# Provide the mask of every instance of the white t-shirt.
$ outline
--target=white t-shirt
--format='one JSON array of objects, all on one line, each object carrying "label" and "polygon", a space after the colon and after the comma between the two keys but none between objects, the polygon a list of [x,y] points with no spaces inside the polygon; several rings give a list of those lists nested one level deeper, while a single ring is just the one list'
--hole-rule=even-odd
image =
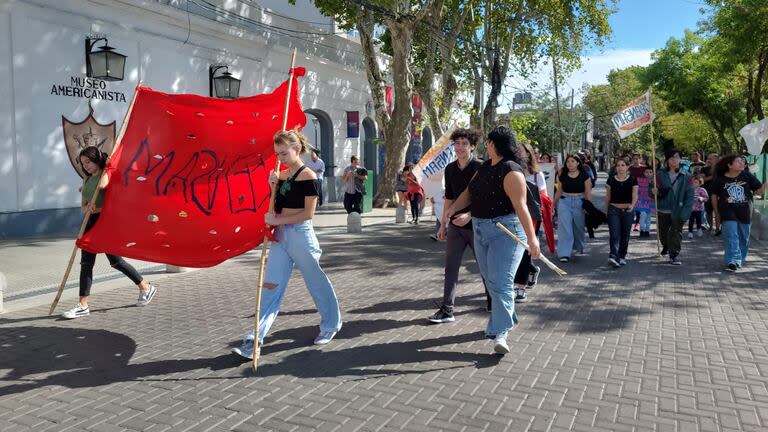
[{"label": "white t-shirt", "polygon": [[546,194],[546,181],[543,172],[539,172],[539,173],[531,175],[526,176],[526,180],[532,183],[535,183],[539,190],[544,190]]}]

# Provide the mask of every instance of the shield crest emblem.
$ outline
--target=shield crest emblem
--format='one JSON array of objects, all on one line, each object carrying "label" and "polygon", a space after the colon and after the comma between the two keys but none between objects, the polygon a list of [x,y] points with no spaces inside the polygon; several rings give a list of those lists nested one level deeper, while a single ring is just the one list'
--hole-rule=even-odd
[{"label": "shield crest emblem", "polygon": [[81,150],[89,146],[95,146],[103,152],[111,154],[114,144],[116,132],[116,122],[114,121],[108,124],[100,124],[93,116],[94,111],[89,101],[89,114],[82,122],[73,122],[62,116],[63,131],[65,143],[70,162],[75,170],[81,178],[85,178],[85,174],[77,159]]}]

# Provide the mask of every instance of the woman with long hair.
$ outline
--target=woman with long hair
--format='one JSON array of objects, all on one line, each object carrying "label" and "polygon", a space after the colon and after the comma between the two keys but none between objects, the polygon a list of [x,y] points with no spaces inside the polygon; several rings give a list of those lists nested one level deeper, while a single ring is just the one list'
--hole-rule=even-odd
[{"label": "woman with long hair", "polygon": [[[342,324],[340,309],[336,294],[330,280],[320,267],[319,259],[322,254],[312,223],[318,197],[318,186],[315,173],[304,165],[300,156],[308,151],[309,145],[307,140],[299,131],[279,131],[274,137],[275,152],[280,162],[287,168],[279,173],[271,172],[270,183],[275,184],[278,191],[275,197],[274,213],[267,213],[264,220],[267,224],[276,228],[275,235],[278,241],[272,244],[265,272],[258,333],[260,346],[278,314],[294,265],[298,267],[321,318],[319,335],[313,340],[316,345],[328,344],[340,329]],[[249,359],[253,358],[253,342],[256,335],[252,332],[244,337],[241,347],[232,349],[234,353]]]},{"label": "woman with long hair", "polygon": [[615,161],[616,174],[608,179],[606,186],[606,195],[605,199],[609,230],[609,264],[617,268],[626,265],[626,258],[634,215],[633,210],[638,198],[638,184],[636,179],[629,174],[629,167],[625,159],[620,158]]},{"label": "woman with long hair", "polygon": [[479,168],[467,187],[444,214],[449,219],[454,213],[469,206],[472,217],[476,258],[492,300],[490,316],[485,335],[494,341],[494,352],[503,355],[510,351],[506,340],[508,333],[518,322],[514,299],[514,274],[521,260],[525,249],[496,226],[499,222],[527,244],[532,258],[539,258],[540,248],[526,203],[527,188],[522,166],[522,160],[513,130],[500,125],[488,133],[486,147],[489,158]]},{"label": "woman with long hair", "polygon": [[715,177],[711,184],[712,192],[712,207],[720,224],[724,243],[724,258],[726,271],[735,272],[744,266],[748,253],[750,242],[751,218],[754,194],[759,193],[767,187],[768,183],[763,184],[752,174],[745,170],[747,162],[740,156],[732,154],[721,158],[715,167]]},{"label": "woman with long hair", "polygon": [[682,262],[679,257],[682,243],[682,226],[689,218],[692,211],[694,192],[690,179],[690,175],[683,171],[680,163],[681,159],[679,150],[671,149],[666,151],[664,165],[657,173],[655,184],[657,188],[655,194],[658,198],[657,207],[657,224],[662,247],[661,255],[669,254],[671,265],[681,265]]},{"label": "woman with long hair", "polygon": [[405,177],[407,185],[407,191],[405,196],[411,206],[412,220],[411,222],[415,224],[419,224],[419,218],[421,210],[421,204],[424,199],[424,192],[417,178],[413,172],[413,165],[411,163],[405,167]]},{"label": "woman with long hair", "polygon": [[[90,209],[90,215],[86,225],[85,232],[89,231],[97,222],[101,212],[106,189],[109,184],[109,175],[103,171],[108,158],[107,154],[102,152],[96,146],[89,146],[80,151],[78,161],[86,175],[81,191],[82,197],[82,209],[85,213]],[[96,254],[82,249],[81,254],[81,264],[79,284],[79,302],[72,308],[64,312],[62,317],[66,319],[73,319],[90,315],[89,302],[90,292],[93,281],[93,269],[95,262]],[[136,305],[140,307],[148,305],[154,297],[157,291],[156,287],[143,279],[136,269],[119,256],[105,254],[111,266],[121,272],[134,282],[139,289],[139,295]],[[94,202],[89,202],[93,197],[97,189],[98,193]]]},{"label": "woman with long hair", "polygon": [[574,155],[567,155],[565,165],[557,178],[557,187],[554,199],[554,205],[557,209],[558,213],[557,242],[557,254],[560,262],[569,262],[573,251],[583,255],[585,246],[585,216],[583,208],[584,200],[592,201],[592,184],[589,176],[585,171],[580,159]]}]

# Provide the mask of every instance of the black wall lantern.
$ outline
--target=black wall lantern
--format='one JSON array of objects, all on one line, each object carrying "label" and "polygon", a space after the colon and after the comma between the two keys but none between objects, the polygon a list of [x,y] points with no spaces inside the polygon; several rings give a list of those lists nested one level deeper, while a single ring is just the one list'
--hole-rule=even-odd
[{"label": "black wall lantern", "polygon": [[[108,46],[108,42],[106,37],[87,37],[85,41],[86,67],[86,76],[107,81],[123,81],[126,56],[114,51],[113,47]],[[102,39],[105,44],[96,51],[92,51],[95,44]]]},{"label": "black wall lantern", "polygon": [[[221,98],[234,99],[239,96],[240,80],[233,77],[231,73],[228,72],[228,65],[216,64],[218,65],[211,65],[209,69],[209,96]],[[215,76],[216,72],[221,69],[226,69],[219,76]]]}]

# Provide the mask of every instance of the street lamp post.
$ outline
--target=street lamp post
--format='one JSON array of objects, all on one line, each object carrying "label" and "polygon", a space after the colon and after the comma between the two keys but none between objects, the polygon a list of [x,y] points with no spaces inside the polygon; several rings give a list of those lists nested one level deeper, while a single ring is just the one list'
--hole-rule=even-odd
[{"label": "street lamp post", "polygon": [[[85,42],[86,76],[107,81],[123,81],[126,56],[115,51],[114,48],[109,46],[107,37],[100,35],[86,37]],[[95,44],[103,40],[105,44],[96,51],[92,51]]]}]

